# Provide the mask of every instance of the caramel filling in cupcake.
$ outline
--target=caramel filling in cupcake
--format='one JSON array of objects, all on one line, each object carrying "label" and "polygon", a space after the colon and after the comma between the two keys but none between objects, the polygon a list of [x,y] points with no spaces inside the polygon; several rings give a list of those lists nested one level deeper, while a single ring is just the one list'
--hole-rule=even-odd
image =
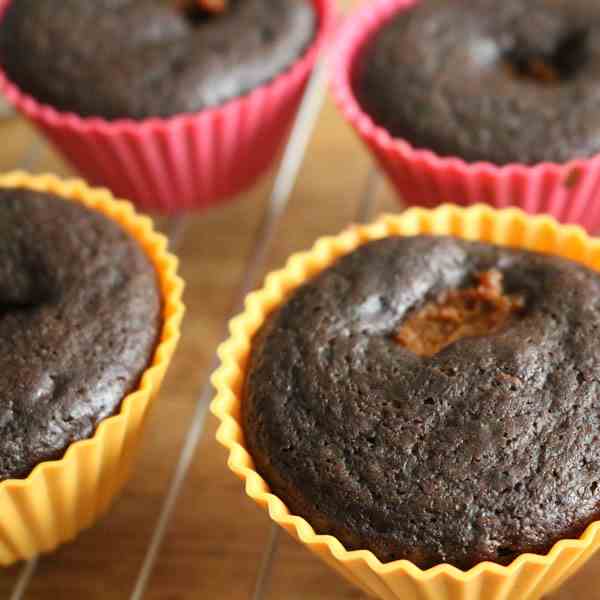
[{"label": "caramel filling in cupcake", "polygon": [[552,52],[537,52],[518,46],[507,52],[505,58],[506,63],[512,75],[516,77],[544,84],[555,84],[573,78],[588,59],[589,32],[582,30],[570,31],[566,36],[558,39]]},{"label": "caramel filling in cupcake", "polygon": [[196,0],[197,5],[202,9],[211,12],[222,12],[226,10],[228,4],[228,0]]},{"label": "caramel filling in cupcake", "polygon": [[496,269],[476,274],[477,284],[471,288],[444,291],[434,300],[429,302],[406,318],[394,338],[399,344],[420,356],[433,356],[447,346],[463,338],[482,336],[497,332],[518,312],[524,308],[524,298],[518,294],[506,295],[503,290],[503,274]]},{"label": "caramel filling in cupcake", "polygon": [[220,13],[225,11],[228,7],[228,0],[175,0],[175,6],[180,10],[182,10],[189,14],[193,14],[195,12],[201,11],[209,13]]}]

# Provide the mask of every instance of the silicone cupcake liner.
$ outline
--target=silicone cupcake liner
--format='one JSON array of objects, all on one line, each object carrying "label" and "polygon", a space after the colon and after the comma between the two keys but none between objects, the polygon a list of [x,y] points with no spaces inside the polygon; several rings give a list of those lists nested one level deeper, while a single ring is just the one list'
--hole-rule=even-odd
[{"label": "silicone cupcake liner", "polygon": [[130,120],[107,121],[99,118],[82,118],[72,113],[64,113],[38,102],[11,82],[5,72],[0,69],[0,89],[14,106],[46,135],[73,166],[92,184],[107,186],[118,196],[129,198],[145,211],[167,213],[209,208],[225,201],[251,186],[271,165],[288,133],[310,73],[335,19],[334,0],[313,0],[320,22],[315,40],[305,54],[286,72],[248,94],[216,108],[166,119]]},{"label": "silicone cupcake liner", "polygon": [[332,86],[336,102],[344,115],[370,149],[399,192],[402,200],[409,205],[432,207],[443,201],[466,205],[484,202],[499,208],[516,206],[529,213],[547,213],[564,222],[580,224],[590,232],[600,229],[600,155],[563,164],[542,163],[531,166],[519,164],[500,166],[484,162],[468,163],[457,157],[441,157],[428,150],[414,148],[408,141],[393,137],[384,129],[378,126],[360,106],[353,89],[357,62],[363,49],[372,37],[393,15],[414,5],[414,0],[375,0],[368,3],[349,18],[339,33],[336,44]]},{"label": "silicone cupcake liner", "polygon": [[181,300],[183,284],[177,273],[177,259],[167,252],[167,240],[155,232],[149,219],[137,215],[130,204],[115,200],[108,191],[90,188],[78,180],[62,181],[53,176],[32,176],[18,172],[0,177],[0,187],[20,187],[52,193],[83,204],[104,214],[117,222],[139,242],[156,268],[163,297],[163,326],[152,362],[143,375],[138,388],[123,399],[119,413],[102,421],[91,438],[71,444],[62,459],[39,463],[25,480],[10,479],[0,482],[0,565],[8,565],[20,559],[27,559],[42,552],[49,552],[95,522],[107,509],[128,478],[148,408],[158,391],[179,339],[181,322],[184,310]]},{"label": "silicone cupcake liner", "polygon": [[246,493],[269,513],[272,519],[342,575],[371,595],[386,600],[535,600],[551,591],[572,574],[600,547],[600,522],[592,523],[580,538],[560,540],[547,555],[522,554],[508,567],[485,561],[465,572],[445,563],[424,571],[405,559],[383,565],[371,551],[347,551],[335,537],[317,534],[306,520],[289,512],[282,500],[270,493],[268,485],[254,469],[253,461],[245,447],[241,421],[242,390],[253,337],[271,311],[283,303],[293,290],[348,252],[369,241],[395,235],[449,234],[472,240],[478,240],[536,250],[577,260],[600,271],[600,240],[591,240],[580,227],[561,225],[548,216],[530,217],[518,209],[497,210],[481,205],[463,209],[449,204],[433,210],[413,208],[398,216],[386,216],[370,226],[353,226],[338,236],[319,239],[311,250],[292,256],[284,269],[269,274],[263,288],[247,296],[244,312],[230,322],[230,337],[219,349],[221,365],[212,378],[218,394],[212,404],[212,412],[221,420],[216,439],[229,450],[228,467],[245,482]]}]

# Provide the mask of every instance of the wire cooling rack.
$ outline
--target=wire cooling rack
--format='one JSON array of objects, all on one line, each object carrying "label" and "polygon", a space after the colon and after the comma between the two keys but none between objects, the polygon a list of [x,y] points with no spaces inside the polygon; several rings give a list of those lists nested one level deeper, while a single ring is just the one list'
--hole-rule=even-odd
[{"label": "wire cooling rack", "polygon": [[1,97],[0,98],[0,119],[10,118],[14,115],[14,111],[13,110],[5,100]]}]

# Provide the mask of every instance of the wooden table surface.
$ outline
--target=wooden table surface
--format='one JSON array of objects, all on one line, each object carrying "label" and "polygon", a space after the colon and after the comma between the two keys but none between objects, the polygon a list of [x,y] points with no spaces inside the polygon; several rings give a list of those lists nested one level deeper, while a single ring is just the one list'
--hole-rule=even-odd
[{"label": "wooden table surface", "polygon": [[[109,514],[97,525],[51,555],[41,557],[37,564],[19,565],[0,572],[0,599],[18,599],[154,600],[248,600],[350,600],[364,597],[284,534],[277,534],[266,515],[244,496],[241,484],[225,467],[225,453],[214,441],[215,419],[208,417],[188,474],[165,530],[165,534],[143,594],[133,595],[177,464],[182,445],[213,364],[215,349],[224,336],[224,327],[256,242],[255,233],[267,206],[272,179],[270,175],[252,190],[225,207],[203,215],[189,216],[178,246],[182,273],[187,282],[186,301],[188,308],[181,344],[156,407],[149,419],[144,445],[132,480]],[[337,232],[364,212],[365,186],[373,167],[369,156],[327,100],[286,210],[279,222],[261,273],[281,265],[291,252],[309,247],[318,236]],[[0,169],[4,171],[18,167],[67,174],[71,172],[25,123],[15,119],[0,123]],[[599,558],[571,581],[551,600],[600,600],[600,575],[594,574],[600,566]],[[384,182],[371,192],[370,213],[401,210],[388,185]]]}]

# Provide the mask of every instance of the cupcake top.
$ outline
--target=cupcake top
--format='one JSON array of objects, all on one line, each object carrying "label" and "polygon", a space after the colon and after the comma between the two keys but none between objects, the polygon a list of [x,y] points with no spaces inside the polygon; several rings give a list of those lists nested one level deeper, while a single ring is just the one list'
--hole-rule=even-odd
[{"label": "cupcake top", "polygon": [[13,0],[0,24],[0,63],[10,79],[25,92],[59,110],[73,112],[81,116],[96,116],[108,119],[162,117],[197,111],[218,105],[244,94],[275,77],[291,65],[307,47],[314,37],[316,16],[310,0],[229,0],[221,11],[202,9],[192,0],[96,0],[92,2],[77,0]]},{"label": "cupcake top", "polygon": [[271,314],[254,339],[244,389],[242,416],[246,444],[258,471],[293,513],[305,517],[319,533],[335,535],[349,549],[370,549],[383,561],[407,558],[424,569],[445,562],[465,569],[487,559],[504,565],[525,551],[544,553],[559,539],[578,536],[599,515],[600,413],[598,409],[600,354],[597,338],[600,327],[600,274],[562,258],[446,237],[393,237],[365,244],[296,290],[288,300]]},{"label": "cupcake top", "polygon": [[431,150],[442,156],[456,156],[468,161],[486,161],[501,165],[509,163],[533,164],[545,161],[561,162],[600,153],[600,4],[594,0],[426,0],[400,12],[377,32],[362,54],[355,79],[357,98],[378,124],[417,147]]},{"label": "cupcake top", "polygon": [[0,479],[24,477],[41,461],[60,458],[71,443],[91,436],[100,420],[116,412],[126,394],[134,389],[151,360],[161,325],[161,299],[154,267],[135,241],[118,225],[96,211],[60,198],[27,190],[1,188],[0,193],[0,408]]}]

